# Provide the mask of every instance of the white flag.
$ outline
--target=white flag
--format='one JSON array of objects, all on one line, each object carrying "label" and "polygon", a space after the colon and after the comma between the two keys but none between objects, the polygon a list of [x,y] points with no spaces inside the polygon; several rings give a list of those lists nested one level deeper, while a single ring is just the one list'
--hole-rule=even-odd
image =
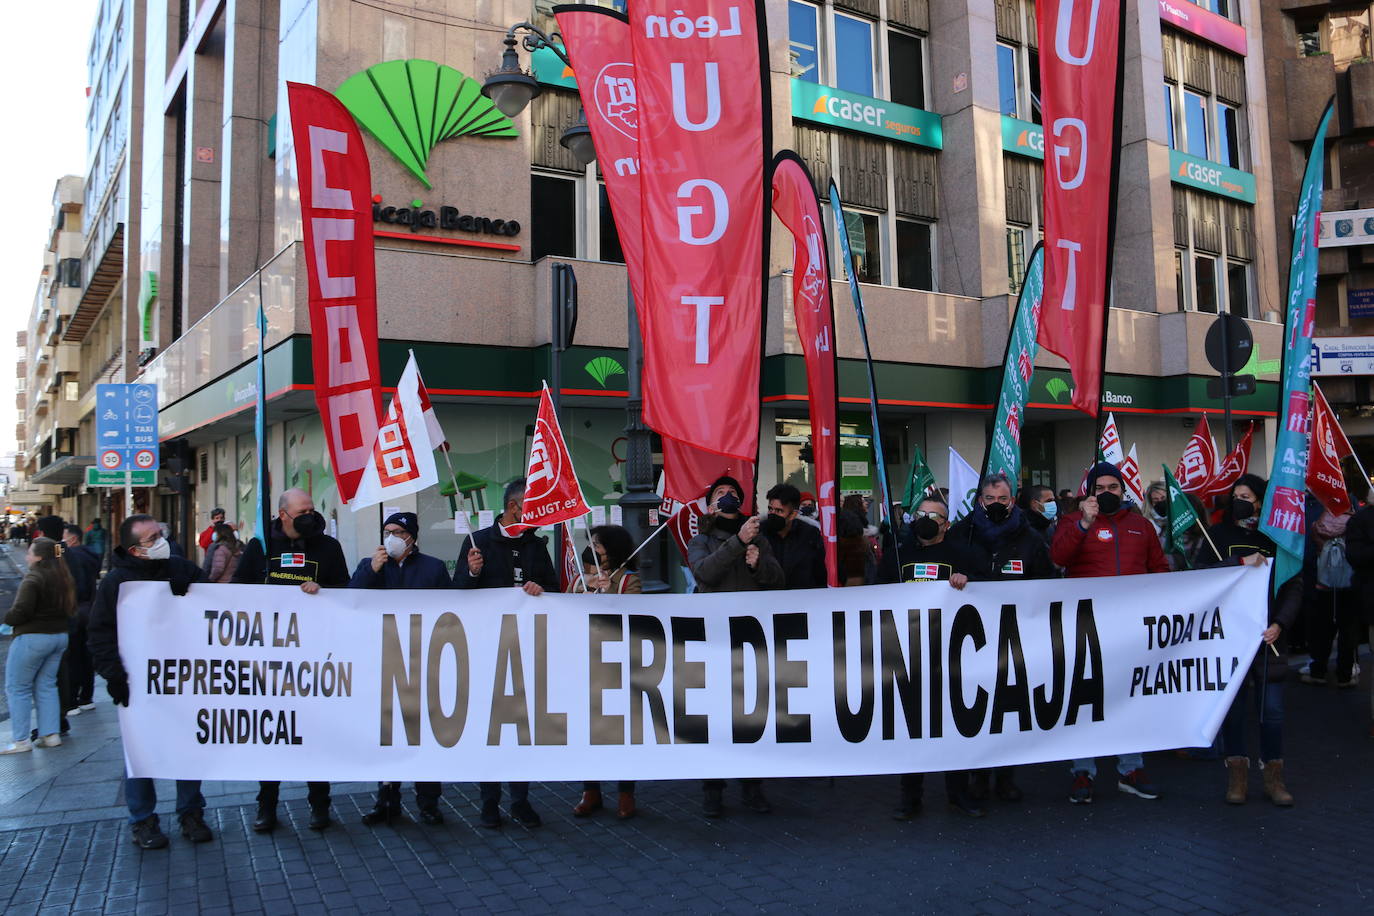
[{"label": "white flag", "polygon": [[438,483],[433,451],[440,444],[432,439],[438,423],[428,402],[415,358],[412,352],[379,430],[376,442],[355,496],[349,505],[354,510],[417,492]]},{"label": "white flag", "polygon": [[1127,496],[1139,506],[1144,506],[1144,494],[1143,483],[1140,475],[1135,443],[1133,443],[1126,458],[1122,463],[1120,467],[1127,492]]},{"label": "white flag", "polygon": [[979,482],[979,474],[950,446],[949,451],[949,467],[948,480],[951,515],[950,522],[956,521],[971,511],[978,496]]},{"label": "white flag", "polygon": [[1113,414],[1109,412],[1099,444],[1099,449],[1105,460],[1120,468],[1125,460],[1120,437]]}]

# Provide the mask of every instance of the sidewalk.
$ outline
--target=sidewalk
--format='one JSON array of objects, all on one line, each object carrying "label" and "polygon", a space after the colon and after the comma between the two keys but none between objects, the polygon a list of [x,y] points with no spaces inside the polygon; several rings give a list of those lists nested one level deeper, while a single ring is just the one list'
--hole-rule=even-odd
[{"label": "sidewalk", "polygon": [[[283,824],[273,836],[252,834],[254,783],[206,783],[207,820],[218,836],[209,844],[193,847],[174,834],[171,784],[159,783],[164,827],[173,838],[170,850],[141,852],[131,844],[122,806],[121,755],[114,710],[107,701],[73,720],[71,737],[62,747],[0,759],[0,910],[8,914],[87,912],[310,913],[500,911],[789,911],[1092,912],[1123,909],[1142,912],[1288,913],[1321,907],[1344,912],[1374,908],[1374,877],[1367,866],[1374,843],[1374,742],[1367,738],[1369,692],[1310,687],[1290,683],[1287,766],[1298,807],[1282,811],[1264,801],[1254,772],[1250,803],[1240,808],[1223,805],[1224,773],[1220,762],[1183,761],[1170,754],[1150,754],[1146,763],[1165,795],[1153,803],[1120,794],[1112,786],[1110,761],[1102,760],[1095,805],[1069,806],[1067,766],[1052,763],[1019,769],[1027,800],[1017,805],[990,803],[988,818],[974,822],[947,812],[939,779],[928,780],[925,812],[910,824],[891,821],[895,777],[775,780],[767,784],[776,811],[764,817],[740,809],[736,785],[727,790],[727,817],[714,823],[699,816],[700,790],[693,782],[645,782],[638,787],[642,816],[622,824],[607,812],[583,821],[570,816],[581,786],[538,783],[530,795],[546,826],[486,831],[477,826],[477,786],[445,785],[443,826],[428,829],[411,820],[371,829],[358,820],[371,804],[371,786],[336,785],[334,829],[310,832],[303,784],[284,785]],[[413,796],[407,786],[405,804],[414,818]]]}]

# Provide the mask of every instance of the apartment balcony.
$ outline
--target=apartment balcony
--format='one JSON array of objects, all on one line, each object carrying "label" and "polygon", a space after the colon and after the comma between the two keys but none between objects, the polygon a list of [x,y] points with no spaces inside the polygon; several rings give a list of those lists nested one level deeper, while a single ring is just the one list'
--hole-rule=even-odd
[{"label": "apartment balcony", "polygon": [[124,277],[124,224],[119,222],[106,239],[105,233],[93,234],[83,255],[86,276],[80,298],[62,333],[62,339],[69,342],[80,342],[99,315],[110,295]]}]

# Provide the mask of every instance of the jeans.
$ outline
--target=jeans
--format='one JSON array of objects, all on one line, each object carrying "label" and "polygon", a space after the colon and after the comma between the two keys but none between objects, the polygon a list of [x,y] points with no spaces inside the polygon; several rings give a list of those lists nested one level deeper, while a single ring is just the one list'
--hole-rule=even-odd
[{"label": "jeans", "polygon": [[1248,708],[1255,707],[1259,708],[1260,730],[1260,758],[1262,762],[1282,759],[1283,690],[1284,684],[1280,681],[1253,684],[1251,678],[1245,678],[1224,720],[1222,729],[1224,752],[1228,757],[1247,757],[1247,730]]},{"label": "jeans", "polygon": [[[1135,770],[1143,768],[1143,756],[1137,752],[1133,754],[1125,754],[1117,756],[1117,770],[1120,775],[1124,776]],[[1095,759],[1079,759],[1072,762],[1071,771],[1076,772],[1082,770],[1087,772],[1090,778],[1096,779],[1097,771]]]},{"label": "jeans", "polygon": [[62,656],[68,644],[68,635],[64,632],[57,634],[42,634],[28,633],[14,636],[7,655],[5,686],[11,717],[12,741],[17,742],[29,739],[32,709],[37,706],[38,730],[40,737],[59,733],[61,716],[57,678]]},{"label": "jeans", "polygon": [[1339,681],[1350,680],[1359,640],[1359,609],[1354,589],[1317,589],[1309,622],[1308,645],[1311,655],[1310,676],[1319,679],[1326,678],[1333,641],[1336,645],[1336,673]]},{"label": "jeans", "polygon": [[[308,804],[313,809],[322,807],[327,809],[331,804],[330,783],[326,782],[311,781],[307,783],[308,789]],[[256,799],[259,805],[275,806],[278,802],[281,781],[260,781],[260,790]]]},{"label": "jeans", "polygon": [[[125,778],[125,791],[126,801],[129,811],[129,824],[136,824],[152,816],[155,812],[157,799],[154,780],[150,778]],[[179,816],[189,811],[202,812],[206,804],[201,791],[201,780],[176,780],[176,814]]]},{"label": "jeans", "polygon": [[[479,784],[480,788],[480,795],[483,805],[499,805],[501,794],[501,782],[484,782]],[[512,804],[527,802],[530,783],[526,782],[509,782],[510,799]]]}]

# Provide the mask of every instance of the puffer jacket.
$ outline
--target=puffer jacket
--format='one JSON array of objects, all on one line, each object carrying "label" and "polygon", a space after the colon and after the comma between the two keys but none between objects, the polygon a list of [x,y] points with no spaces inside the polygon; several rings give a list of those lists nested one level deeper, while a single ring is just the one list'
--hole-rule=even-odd
[{"label": "puffer jacket", "polygon": [[785,585],[783,572],[761,532],[751,543],[758,545],[760,556],[755,568],[749,569],[745,556],[748,545],[741,541],[736,533],[727,532],[718,527],[714,515],[706,515],[700,520],[699,532],[690,542],[688,548],[689,567],[696,582],[696,590],[703,593],[759,590],[781,588]]},{"label": "puffer jacket", "polygon": [[1147,520],[1131,509],[1124,507],[1111,516],[1099,513],[1087,530],[1082,528],[1082,511],[1071,512],[1057,527],[1051,548],[1051,560],[1064,569],[1067,578],[1128,575],[1170,571],[1155,529]]}]

